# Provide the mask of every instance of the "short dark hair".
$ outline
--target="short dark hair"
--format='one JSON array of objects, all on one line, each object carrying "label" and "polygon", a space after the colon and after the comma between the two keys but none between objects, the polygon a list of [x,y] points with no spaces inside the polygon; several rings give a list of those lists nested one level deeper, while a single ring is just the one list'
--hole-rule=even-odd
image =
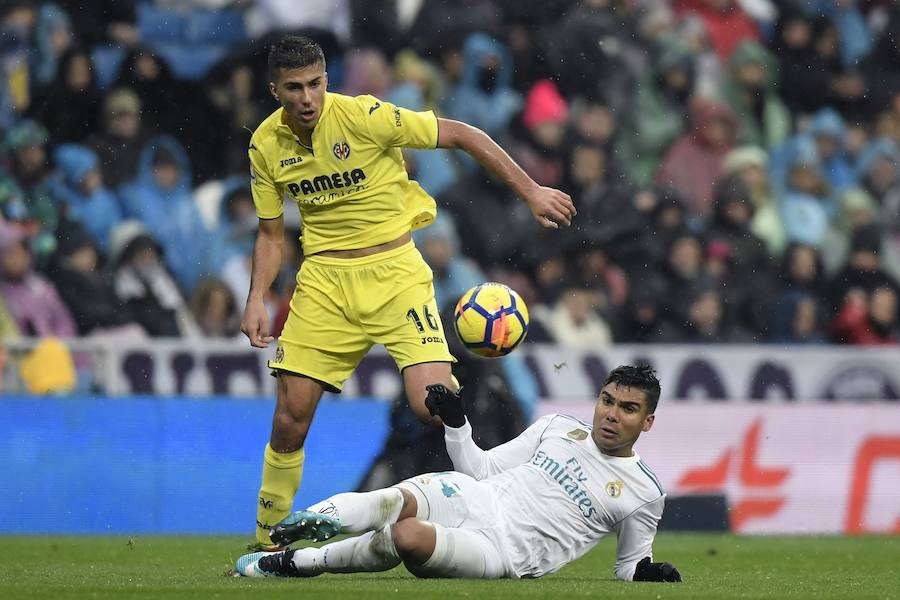
[{"label": "short dark hair", "polygon": [[307,37],[290,35],[283,37],[271,46],[268,57],[268,66],[269,76],[273,82],[277,79],[279,69],[302,68],[321,63],[324,67],[325,63],[324,52],[317,42]]},{"label": "short dark hair", "polygon": [[611,371],[604,382],[603,387],[611,383],[625,387],[633,387],[642,390],[645,394],[648,414],[653,414],[657,407],[660,395],[660,383],[652,366],[646,365],[621,365]]}]

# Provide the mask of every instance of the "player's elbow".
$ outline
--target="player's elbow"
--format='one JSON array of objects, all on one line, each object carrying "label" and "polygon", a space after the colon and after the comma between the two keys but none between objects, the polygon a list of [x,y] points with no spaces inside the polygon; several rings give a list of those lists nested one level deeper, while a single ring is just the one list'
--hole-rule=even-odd
[{"label": "player's elbow", "polygon": [[442,148],[468,150],[474,147],[477,143],[478,137],[487,135],[479,129],[475,127],[462,122],[449,119],[439,119],[439,127],[438,146]]}]

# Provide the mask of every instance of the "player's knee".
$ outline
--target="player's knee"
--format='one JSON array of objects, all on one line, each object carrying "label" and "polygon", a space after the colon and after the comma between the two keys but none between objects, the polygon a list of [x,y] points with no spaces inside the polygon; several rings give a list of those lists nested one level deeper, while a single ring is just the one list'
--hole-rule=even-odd
[{"label": "player's knee", "polygon": [[394,544],[398,554],[403,561],[421,565],[429,559],[434,550],[435,544],[435,534],[434,527],[428,523],[413,518],[396,522],[392,527]]},{"label": "player's knee", "polygon": [[297,415],[287,411],[276,411],[273,420],[273,434],[280,436],[289,438],[296,441],[302,445],[308,431],[311,420],[308,415]]}]

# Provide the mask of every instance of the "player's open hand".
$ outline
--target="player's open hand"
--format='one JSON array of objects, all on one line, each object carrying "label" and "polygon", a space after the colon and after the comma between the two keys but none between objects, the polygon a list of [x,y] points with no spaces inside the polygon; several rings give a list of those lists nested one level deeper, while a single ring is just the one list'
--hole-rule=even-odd
[{"label": "player's open hand", "polygon": [[525,199],[533,214],[540,224],[547,228],[556,229],[561,225],[570,226],[572,220],[577,213],[573,201],[569,195],[557,189],[542,186],[529,193]]},{"label": "player's open hand", "polygon": [[267,348],[270,342],[275,338],[269,335],[269,316],[262,300],[248,300],[241,324],[241,330],[249,339],[251,346],[261,348]]}]

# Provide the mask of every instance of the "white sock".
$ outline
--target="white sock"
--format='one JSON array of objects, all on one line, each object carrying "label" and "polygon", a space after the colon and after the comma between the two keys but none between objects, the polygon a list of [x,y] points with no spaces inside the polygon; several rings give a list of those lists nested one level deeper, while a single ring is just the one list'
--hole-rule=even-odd
[{"label": "white sock", "polygon": [[338,494],[311,506],[307,510],[337,517],[341,522],[341,533],[356,533],[380,529],[397,521],[403,506],[403,496],[400,490],[396,488],[388,488],[370,492],[360,493],[344,493]]},{"label": "white sock", "polygon": [[310,547],[297,550],[293,556],[292,562],[299,571],[312,576],[323,572],[334,573],[370,572],[385,571],[397,566],[401,561],[394,544],[391,527],[389,524],[377,530],[368,532],[360,536],[339,541],[318,548]]}]

